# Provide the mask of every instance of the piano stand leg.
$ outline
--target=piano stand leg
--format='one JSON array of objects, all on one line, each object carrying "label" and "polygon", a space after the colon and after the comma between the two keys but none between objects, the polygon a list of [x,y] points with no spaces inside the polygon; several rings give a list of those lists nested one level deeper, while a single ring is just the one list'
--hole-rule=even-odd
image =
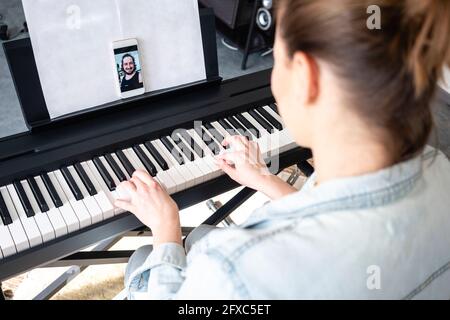
[{"label": "piano stand leg", "polygon": [[1,281],[0,283],[0,301],[5,300],[6,300],[6,298],[3,292],[2,285]]},{"label": "piano stand leg", "polygon": [[308,161],[304,160],[303,160],[298,163],[297,164],[298,169],[304,174],[305,174],[306,177],[310,177],[314,171],[314,169]]}]

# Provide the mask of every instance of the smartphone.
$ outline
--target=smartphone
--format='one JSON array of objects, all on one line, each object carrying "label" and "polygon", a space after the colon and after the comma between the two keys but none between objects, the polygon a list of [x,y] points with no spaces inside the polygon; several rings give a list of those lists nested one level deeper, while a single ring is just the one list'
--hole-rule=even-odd
[{"label": "smartphone", "polygon": [[117,90],[121,98],[128,98],[145,93],[145,88],[142,67],[142,63],[139,52],[137,39],[124,39],[126,40],[114,41],[113,45],[114,58],[117,72]]}]

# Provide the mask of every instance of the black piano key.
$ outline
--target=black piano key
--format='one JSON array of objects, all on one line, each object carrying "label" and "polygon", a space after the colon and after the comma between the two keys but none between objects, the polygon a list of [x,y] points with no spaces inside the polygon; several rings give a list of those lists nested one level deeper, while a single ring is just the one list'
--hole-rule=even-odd
[{"label": "black piano key", "polygon": [[271,114],[264,109],[265,108],[259,107],[261,108],[257,108],[257,110],[260,114],[261,115],[272,124],[272,126],[279,130],[283,130],[283,128],[282,124],[271,115],[269,115]]},{"label": "black piano key", "polygon": [[13,183],[13,184],[20,200],[22,204],[24,210],[27,216],[28,217],[32,217],[36,214],[35,213],[27,196],[20,181],[17,181]]},{"label": "black piano key", "polygon": [[63,205],[62,201],[55,188],[51,180],[47,174],[48,173],[44,173],[40,175],[46,188],[56,208],[63,206]]},{"label": "black piano key", "polygon": [[218,155],[220,152],[220,147],[214,140],[201,126],[197,126],[194,130],[200,138],[207,146],[212,152],[213,154]]},{"label": "black piano key", "polygon": [[180,165],[183,165],[184,163],[183,157],[182,156],[175,147],[172,143],[168,138],[169,137],[162,137],[160,140],[172,156]]},{"label": "black piano key", "polygon": [[221,145],[224,139],[223,135],[215,128],[209,123],[205,123],[204,126],[210,135],[214,137]]},{"label": "black piano key", "polygon": [[122,182],[126,180],[127,180],[125,175],[122,171],[119,166],[111,155],[112,154],[108,154],[104,156],[106,160],[111,167],[113,171],[116,175],[119,181]]},{"label": "black piano key", "polygon": [[63,167],[62,169],[61,167],[61,172],[69,187],[76,200],[79,201],[84,199],[84,197],[82,193],[71,174],[67,167]]},{"label": "black piano key", "polygon": [[155,166],[147,156],[140,146],[137,145],[133,147],[133,149],[137,156],[143,164],[148,172],[149,172],[152,177],[153,175],[153,177],[157,175],[157,170]]},{"label": "black piano key", "polygon": [[218,121],[221,126],[231,135],[236,135],[237,133],[233,127],[224,119],[219,119]]},{"label": "black piano key", "polygon": [[104,166],[100,158],[96,157],[93,160],[93,162],[99,172],[105,183],[110,191],[114,191],[116,188],[114,181],[111,176],[107,170]]},{"label": "black piano key", "polygon": [[231,117],[227,117],[227,119],[230,123],[230,124],[234,126],[239,134],[239,135],[244,136],[248,136],[251,134],[246,134],[246,130],[234,117],[230,116]]},{"label": "black piano key", "polygon": [[270,104],[269,105],[269,106],[272,110],[278,114],[280,113],[278,113],[278,109],[276,105],[277,104],[272,103]]},{"label": "black piano key", "polygon": [[28,183],[29,184],[33,194],[41,211],[41,212],[45,212],[49,211],[49,207],[44,198],[34,178],[32,177],[31,177],[27,179]]},{"label": "black piano key", "polygon": [[12,220],[8,210],[5,202],[4,201],[3,197],[0,192],[0,217],[4,225],[8,225],[12,223]]},{"label": "black piano key", "polygon": [[145,142],[144,144],[147,149],[153,157],[160,167],[164,170],[168,170],[168,165],[164,158],[163,158],[151,142]]},{"label": "black piano key", "polygon": [[271,125],[264,119],[255,111],[253,110],[249,110],[248,112],[264,129],[270,133],[272,133],[273,130]]},{"label": "black piano key", "polygon": [[199,157],[202,158],[204,157],[204,153],[201,147],[196,143],[194,139],[188,132],[183,130],[180,134],[184,139],[185,141],[189,143],[190,146]]},{"label": "black piano key", "polygon": [[116,151],[116,154],[119,159],[127,172],[129,175],[131,177],[135,170],[135,169],[129,160],[121,150],[117,150],[119,151]]},{"label": "black piano key", "polygon": [[187,145],[182,141],[180,137],[176,137],[179,139],[173,139],[173,140],[181,151],[183,152],[186,157],[189,161],[194,161],[195,159],[195,157],[193,153]]},{"label": "black piano key", "polygon": [[90,196],[93,196],[97,194],[98,193],[95,187],[90,179],[86,173],[82,165],[78,163],[74,165],[74,167],[80,178],[87,190]]},{"label": "black piano key", "polygon": [[236,117],[247,129],[249,131],[257,138],[261,138],[259,137],[261,136],[259,130],[249,121],[241,114],[237,114]]}]

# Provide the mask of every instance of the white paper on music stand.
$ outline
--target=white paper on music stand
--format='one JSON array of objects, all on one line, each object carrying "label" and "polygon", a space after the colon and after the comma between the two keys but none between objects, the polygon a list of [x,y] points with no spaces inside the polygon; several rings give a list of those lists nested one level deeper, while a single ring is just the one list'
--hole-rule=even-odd
[{"label": "white paper on music stand", "polygon": [[114,65],[112,42],[129,38],[137,38],[141,55],[146,93],[202,80],[206,78],[201,31],[197,0],[31,0],[22,0],[29,29],[40,80],[50,117],[54,118],[121,99],[116,90],[117,73]]}]

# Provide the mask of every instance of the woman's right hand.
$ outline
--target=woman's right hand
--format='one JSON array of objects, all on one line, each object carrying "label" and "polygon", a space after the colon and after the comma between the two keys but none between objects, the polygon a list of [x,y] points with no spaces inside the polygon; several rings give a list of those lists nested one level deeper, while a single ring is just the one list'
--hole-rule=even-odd
[{"label": "woman's right hand", "polygon": [[229,146],[231,147],[216,157],[217,165],[234,180],[242,185],[264,193],[271,199],[278,199],[297,190],[291,186],[277,176],[271,174],[263,160],[258,144],[253,141],[249,141],[245,136],[228,136],[223,142],[224,146]]},{"label": "woman's right hand", "polygon": [[240,184],[256,190],[261,186],[267,176],[271,175],[266,165],[263,160],[258,144],[253,141],[249,141],[246,137],[235,135],[224,138],[222,145],[231,147],[216,157],[216,162],[219,167],[234,180]]}]

